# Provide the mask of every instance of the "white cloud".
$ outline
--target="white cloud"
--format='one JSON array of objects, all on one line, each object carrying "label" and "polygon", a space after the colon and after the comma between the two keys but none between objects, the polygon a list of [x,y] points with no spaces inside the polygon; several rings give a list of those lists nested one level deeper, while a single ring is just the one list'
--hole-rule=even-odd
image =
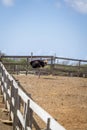
[{"label": "white cloud", "polygon": [[3,5],[8,6],[13,6],[14,4],[14,0],[2,0]]},{"label": "white cloud", "polygon": [[77,11],[79,11],[81,13],[87,13],[87,0],[64,0],[66,3]]}]

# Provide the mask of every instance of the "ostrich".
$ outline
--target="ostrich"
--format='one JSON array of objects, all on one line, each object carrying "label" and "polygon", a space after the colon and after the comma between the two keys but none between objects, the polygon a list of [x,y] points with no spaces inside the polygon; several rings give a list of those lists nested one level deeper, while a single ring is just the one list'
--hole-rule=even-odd
[{"label": "ostrich", "polygon": [[[34,60],[30,62],[30,64],[32,67],[33,68],[39,68],[43,67],[47,65],[47,61],[39,60]],[[39,72],[39,79],[40,77],[40,70]]]}]

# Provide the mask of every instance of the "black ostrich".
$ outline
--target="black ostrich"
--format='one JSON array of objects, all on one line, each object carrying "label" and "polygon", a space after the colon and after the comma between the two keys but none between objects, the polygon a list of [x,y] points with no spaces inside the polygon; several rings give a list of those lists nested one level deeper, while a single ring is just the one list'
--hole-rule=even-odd
[{"label": "black ostrich", "polygon": [[[30,64],[32,67],[33,68],[39,68],[43,67],[47,65],[47,61],[45,60],[46,61],[40,60],[34,60],[30,62]],[[40,77],[40,70],[39,72],[39,79]]]}]

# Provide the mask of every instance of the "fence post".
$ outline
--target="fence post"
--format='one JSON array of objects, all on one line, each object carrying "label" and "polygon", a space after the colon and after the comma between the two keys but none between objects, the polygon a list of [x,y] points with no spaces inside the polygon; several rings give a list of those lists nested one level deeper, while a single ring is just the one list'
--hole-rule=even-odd
[{"label": "fence post", "polygon": [[5,96],[4,98],[5,90],[5,83],[4,85],[5,79],[5,70],[3,70],[3,82],[2,80],[3,84],[3,97],[2,101],[4,104],[5,100]]},{"label": "fence post", "polygon": [[53,74],[54,62],[53,64],[54,59],[53,55],[52,57],[51,55],[51,74]]},{"label": "fence post", "polygon": [[46,130],[51,130],[50,127],[50,118],[48,118],[47,121],[47,126]]},{"label": "fence post", "polygon": [[[7,74],[7,77],[5,73],[5,78],[4,83],[5,81],[4,88],[4,89],[6,97],[5,105],[5,109],[7,109],[8,96],[8,80],[7,82],[8,78],[7,80],[8,76]],[[6,87],[5,85],[6,83]]]},{"label": "fence post", "polygon": [[17,122],[18,122],[17,113],[17,109],[18,103],[19,103],[17,99],[18,99],[18,89],[16,87],[14,90],[14,107],[13,114],[14,112],[13,121],[13,130],[16,130]]},{"label": "fence post", "polygon": [[[3,80],[2,82],[3,76],[3,70],[2,68],[2,73],[1,84],[1,95],[3,95]],[[2,102],[4,102],[4,99],[2,99]]]},{"label": "fence post", "polygon": [[80,76],[80,69],[81,61],[79,59],[78,68],[78,76]]},{"label": "fence post", "polygon": [[25,130],[27,130],[27,126],[29,126],[29,109],[30,101],[28,99],[26,106],[27,104],[25,112]]},{"label": "fence post", "polygon": [[29,58],[27,56],[27,60],[26,69],[26,76],[28,74],[28,70],[29,64]]},{"label": "fence post", "polygon": [[[33,119],[33,112],[31,108],[30,107],[30,100],[28,100],[27,104],[27,108],[26,121],[27,125],[32,129]],[[29,123],[28,121],[29,119]]]},{"label": "fence post", "polygon": [[[13,108],[12,99],[14,95],[14,89],[13,84],[13,80],[9,83],[8,81],[10,90],[11,96],[12,97],[9,97],[10,110],[8,111],[10,111],[9,114],[9,120],[11,120],[11,111],[13,111]],[[11,88],[10,89],[10,87],[11,87]]]},{"label": "fence post", "polygon": [[1,71],[1,85],[0,83],[1,87],[1,93],[0,91],[1,95],[3,95],[2,88],[3,82],[2,81],[3,71],[1,66],[0,65],[1,69],[0,67]]}]

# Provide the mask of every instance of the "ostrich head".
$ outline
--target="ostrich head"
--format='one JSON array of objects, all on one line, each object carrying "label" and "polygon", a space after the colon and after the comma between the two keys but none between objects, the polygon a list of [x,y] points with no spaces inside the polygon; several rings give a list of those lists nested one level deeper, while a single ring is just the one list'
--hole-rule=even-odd
[{"label": "ostrich head", "polygon": [[48,61],[46,60],[44,60],[44,64],[47,65]]}]

